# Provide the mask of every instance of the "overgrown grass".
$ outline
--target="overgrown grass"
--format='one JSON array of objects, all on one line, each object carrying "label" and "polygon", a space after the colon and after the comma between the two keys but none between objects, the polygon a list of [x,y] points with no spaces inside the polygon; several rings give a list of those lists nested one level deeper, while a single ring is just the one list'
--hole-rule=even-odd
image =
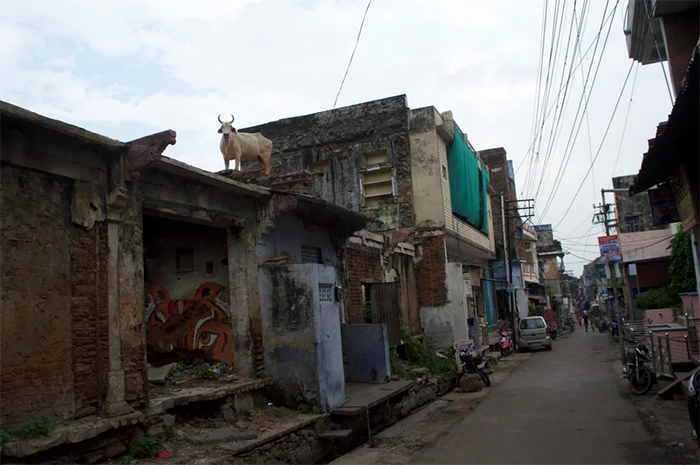
[{"label": "overgrown grass", "polygon": [[4,444],[8,440],[13,437],[24,440],[33,439],[46,436],[52,432],[54,426],[52,420],[44,416],[28,419],[23,424],[11,431],[0,430],[0,443]]},{"label": "overgrown grass", "polygon": [[404,368],[404,364],[414,367],[423,367],[428,368],[433,376],[444,378],[450,378],[456,374],[457,367],[454,359],[450,357],[446,358],[442,358],[436,354],[435,350],[423,344],[411,336],[410,331],[406,326],[402,326],[401,331],[401,337],[405,347],[406,360],[399,358],[396,354],[392,354],[390,358],[392,373],[402,378],[406,378],[410,376],[409,371]]},{"label": "overgrown grass", "polygon": [[135,459],[144,458],[151,458],[155,456],[161,445],[160,439],[156,437],[141,437],[138,441],[131,449],[129,453],[121,458],[121,463],[124,464],[128,463]]}]

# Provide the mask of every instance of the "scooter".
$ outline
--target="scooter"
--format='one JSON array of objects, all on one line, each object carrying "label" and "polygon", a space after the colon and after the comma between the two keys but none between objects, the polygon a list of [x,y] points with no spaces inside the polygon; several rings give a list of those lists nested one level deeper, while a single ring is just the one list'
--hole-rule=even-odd
[{"label": "scooter", "polygon": [[470,373],[478,374],[486,387],[491,385],[490,379],[485,370],[485,363],[479,355],[474,356],[465,349],[460,349],[460,359],[463,364],[462,371],[459,378],[465,374]]},{"label": "scooter", "polygon": [[634,345],[627,348],[626,372],[631,392],[636,395],[642,395],[647,393],[651,388],[655,377],[648,365],[649,357],[649,350],[645,345],[640,343],[635,345],[635,341],[626,339],[624,340]]},{"label": "scooter", "polygon": [[512,339],[502,327],[499,324],[498,326],[500,338],[499,344],[500,346],[501,357],[504,358],[510,356],[514,349],[514,344]]}]

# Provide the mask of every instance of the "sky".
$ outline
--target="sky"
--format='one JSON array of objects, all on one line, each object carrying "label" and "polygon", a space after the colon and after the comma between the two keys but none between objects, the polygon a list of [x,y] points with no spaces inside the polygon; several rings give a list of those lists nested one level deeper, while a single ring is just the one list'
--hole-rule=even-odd
[{"label": "sky", "polygon": [[[449,110],[476,150],[504,147],[517,170],[516,184],[520,198],[536,198],[536,224],[550,224],[568,252],[565,267],[578,276],[585,262],[597,256],[597,238],[603,227],[592,225],[593,204],[601,201],[600,188],[612,188],[612,175],[636,174],[658,123],[665,120],[673,107],[661,64],[640,65],[629,59],[623,30],[627,0],[578,0],[574,17],[574,4],[539,0],[374,0],[370,5],[354,59],[338,101],[339,107],[406,93],[411,109],[433,105],[441,112]],[[224,169],[219,144],[217,114],[235,115],[238,128],[331,109],[349,60],[367,4],[366,0],[125,0],[110,2],[79,0],[0,1],[0,70],[0,99],[125,142],[169,128],[178,131],[177,143],[164,154],[210,171]],[[576,46],[578,23],[580,48]]]}]

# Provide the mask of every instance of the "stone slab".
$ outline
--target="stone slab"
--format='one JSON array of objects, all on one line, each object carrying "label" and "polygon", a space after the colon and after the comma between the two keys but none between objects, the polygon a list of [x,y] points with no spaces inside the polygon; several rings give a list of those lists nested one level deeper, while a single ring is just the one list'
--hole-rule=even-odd
[{"label": "stone slab", "polygon": [[148,380],[150,383],[164,385],[166,382],[168,377],[176,366],[176,362],[159,367],[148,367]]}]

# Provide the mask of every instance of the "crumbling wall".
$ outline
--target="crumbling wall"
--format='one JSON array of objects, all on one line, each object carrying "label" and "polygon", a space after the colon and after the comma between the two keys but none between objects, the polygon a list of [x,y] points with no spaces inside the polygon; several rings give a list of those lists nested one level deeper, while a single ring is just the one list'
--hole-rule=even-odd
[{"label": "crumbling wall", "polygon": [[343,268],[345,272],[344,278],[346,282],[344,286],[346,290],[345,309],[345,324],[365,324],[364,312],[365,300],[363,289],[363,283],[377,283],[383,281],[382,251],[379,249],[350,243],[342,251]]},{"label": "crumbling wall", "polygon": [[[311,173],[311,187],[319,197],[355,211],[361,211],[379,220],[383,224],[371,227],[381,230],[412,226],[414,222],[410,157],[407,131],[408,127],[406,97],[402,95],[325,112],[285,119],[242,130],[242,132],[259,132],[273,141],[272,165],[275,173],[282,174],[306,170]],[[378,205],[368,206],[363,195],[362,173],[372,168],[391,168],[394,184],[392,195],[382,198]],[[377,163],[366,160],[365,155],[377,152],[385,153],[385,160]],[[243,170],[260,170],[259,162],[243,162]]]},{"label": "crumbling wall", "polygon": [[416,237],[416,245],[420,247],[421,252],[420,259],[416,264],[418,300],[420,306],[430,306],[432,307],[443,306],[447,301],[446,273],[445,269],[447,261],[444,236],[440,231],[434,231],[429,233],[425,233],[420,236]]},{"label": "crumbling wall", "polygon": [[[72,353],[74,345],[73,318],[84,323],[84,332],[78,331],[75,335],[75,343],[88,352],[95,347],[88,341],[91,315],[90,309],[73,308],[72,288],[82,279],[88,287],[92,278],[87,271],[73,275],[71,270],[72,226],[70,222],[71,182],[64,178],[30,171],[7,165],[2,165],[0,210],[2,218],[1,264],[2,276],[1,349],[2,382],[0,391],[2,398],[2,417],[3,429],[38,415],[47,415],[61,419],[71,419],[75,414]],[[79,393],[79,404],[81,412],[89,410],[90,402],[86,401],[85,396],[95,399],[84,390],[88,387],[82,384]],[[95,264],[94,244],[84,243],[92,253],[85,257]]]},{"label": "crumbling wall", "polygon": [[148,327],[148,343],[153,362],[157,363],[158,354],[172,350],[201,351],[215,359],[229,364],[233,364],[233,342],[228,288],[229,284],[228,274],[229,270],[226,229],[147,216],[144,218],[145,276],[147,301],[146,306],[146,319]]}]

